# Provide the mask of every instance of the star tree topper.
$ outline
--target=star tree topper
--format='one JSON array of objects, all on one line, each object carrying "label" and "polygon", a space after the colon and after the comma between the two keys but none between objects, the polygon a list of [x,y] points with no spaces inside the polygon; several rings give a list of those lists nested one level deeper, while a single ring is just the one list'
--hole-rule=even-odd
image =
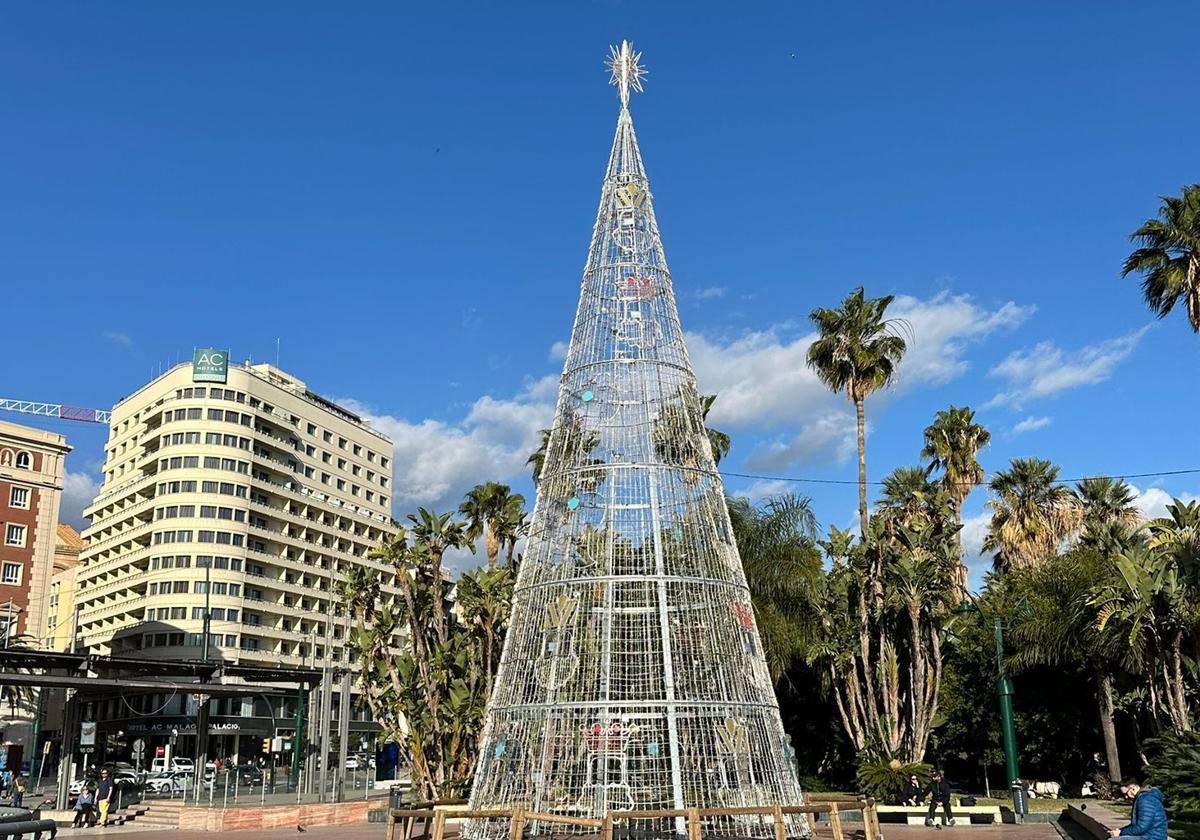
[{"label": "star tree topper", "polygon": [[622,42],[621,47],[610,46],[610,57],[606,61],[606,65],[611,71],[610,83],[618,88],[620,98],[623,106],[628,106],[630,88],[639,93],[643,91],[642,80],[646,74],[646,69],[639,64],[642,54],[634,51],[631,43],[626,40]]}]

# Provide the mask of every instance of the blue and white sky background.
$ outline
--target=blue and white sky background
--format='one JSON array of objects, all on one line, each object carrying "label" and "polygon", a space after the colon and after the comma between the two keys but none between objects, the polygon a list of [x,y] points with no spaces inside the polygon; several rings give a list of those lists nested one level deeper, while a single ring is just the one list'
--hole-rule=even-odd
[{"label": "blue and white sky background", "polygon": [[[972,405],[993,437],[981,460],[990,474],[1018,455],[1052,458],[1067,476],[1197,469],[1197,338],[1178,314],[1158,323],[1142,305],[1136,281],[1118,277],[1130,230],[1156,211],[1157,197],[1200,179],[1200,112],[1188,96],[1196,57],[1176,35],[1200,27],[1200,8],[1194,2],[1063,3],[630,3],[7,2],[0,11],[0,296],[5,314],[0,396],[106,408],[197,346],[228,346],[236,359],[275,360],[324,395],[356,404],[395,440],[397,517],[419,505],[449,508],[472,483],[493,478],[531,493],[524,462],[551,413],[618,102],[602,68],[608,44],[631,38],[650,74],[632,106],[700,387],[720,394],[711,422],[733,435],[730,472],[853,480],[855,473],[850,406],[818,383],[804,364],[811,308],[834,305],[854,286],[898,296],[892,313],[910,322],[914,339],[895,388],[868,401],[870,478],[917,461],[923,427],[947,404]],[[76,519],[98,484],[104,429],[7,415],[69,435],[66,517]],[[758,496],[792,488],[811,496],[822,526],[855,522],[855,487],[729,478],[729,491]],[[1157,514],[1171,495],[1195,496],[1200,475],[1135,479],[1142,509]],[[976,584],[989,561],[976,556],[986,520],[982,489],[968,499],[965,534]]]}]

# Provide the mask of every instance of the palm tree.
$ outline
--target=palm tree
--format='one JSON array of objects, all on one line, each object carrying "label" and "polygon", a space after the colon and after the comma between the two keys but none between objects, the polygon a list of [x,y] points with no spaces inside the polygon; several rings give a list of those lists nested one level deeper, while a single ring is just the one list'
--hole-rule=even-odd
[{"label": "palm tree", "polygon": [[921,494],[930,492],[934,486],[928,479],[926,471],[918,467],[897,467],[881,481],[881,494],[878,504],[882,508],[902,511],[906,513],[915,508]]},{"label": "palm tree", "polygon": [[552,429],[546,428],[539,431],[540,440],[538,448],[534,452],[530,454],[525,464],[531,467],[532,479],[535,485],[539,482],[549,445],[551,433]]},{"label": "palm tree", "polygon": [[477,485],[467,492],[459,510],[467,520],[466,535],[469,540],[476,540],[481,536],[485,536],[485,552],[489,569],[493,569],[505,538],[506,513],[510,518],[514,504],[519,510],[524,503],[524,497],[519,494],[512,494],[510,486],[493,482],[485,482]]},{"label": "palm tree", "polygon": [[1139,246],[1127,257],[1122,268],[1122,277],[1134,272],[1142,274],[1142,289],[1147,306],[1160,318],[1166,317],[1179,302],[1184,302],[1192,331],[1200,334],[1200,183],[1184,186],[1182,197],[1162,196],[1157,219],[1147,219],[1129,238]]},{"label": "palm tree", "polygon": [[962,508],[966,498],[975,487],[985,480],[984,470],[977,460],[978,453],[990,443],[990,434],[984,426],[974,422],[974,411],[967,407],[960,408],[953,405],[938,412],[932,424],[925,429],[921,457],[928,461],[927,474],[941,471],[940,482],[952,501],[956,520],[960,530],[955,534],[960,566],[958,574],[961,584],[965,587],[966,578],[961,539]]},{"label": "palm tree", "polygon": [[821,560],[816,545],[817,523],[808,498],[785,494],[755,506],[746,498],[727,498],[732,528],[749,587],[767,662],[773,678],[778,681],[794,659],[805,651],[817,633],[811,596],[821,579]]},{"label": "palm tree", "polygon": [[1121,534],[1130,532],[1142,525],[1142,516],[1135,504],[1136,495],[1132,488],[1123,481],[1103,476],[1081,480],[1075,487],[1081,508],[1081,543],[1094,548],[1115,548]]},{"label": "palm tree", "polygon": [[1108,776],[1113,782],[1122,779],[1122,773],[1114,720],[1114,682],[1121,670],[1125,637],[1113,628],[1098,626],[1096,611],[1087,594],[1095,588],[1110,584],[1115,576],[1113,564],[1098,551],[1083,547],[1053,558],[1036,568],[1021,573],[1017,588],[1021,594],[1021,601],[1011,625],[1013,651],[1010,660],[1016,670],[1021,671],[1037,666],[1078,667],[1091,676],[1096,689],[1097,711],[1104,744]]},{"label": "palm tree", "polygon": [[[453,519],[453,513],[437,514],[422,507],[414,514],[409,514],[408,518],[413,524],[411,530],[417,542],[413,550],[426,552],[430,570],[433,603],[438,606],[444,602],[444,583],[442,573],[442,561],[446,550],[466,548],[474,553],[474,542],[467,537],[465,524]],[[444,645],[447,641],[445,609],[433,608],[434,627],[438,641]]]},{"label": "palm tree", "polygon": [[712,395],[701,395],[700,399],[702,420],[704,424],[714,459],[714,465],[719,465],[721,459],[729,453],[731,446],[731,438],[725,433],[708,426],[707,417],[717,397],[716,393]]},{"label": "palm tree", "polygon": [[462,610],[464,622],[477,626],[483,631],[482,647],[482,657],[485,697],[490,697],[494,675],[498,665],[499,643],[503,641],[502,630],[510,614],[513,582],[512,572],[505,568],[484,570],[480,569],[462,575],[456,588],[456,601]]},{"label": "palm tree", "polygon": [[988,486],[995,497],[987,504],[993,510],[989,531],[983,543],[983,550],[995,552],[994,564],[999,571],[1015,568],[1029,568],[1056,552],[1061,543],[1077,530],[1082,514],[1078,500],[1069,488],[1056,483],[1060,468],[1048,461],[1036,458],[1012,459],[1009,470],[998,472]]},{"label": "palm tree", "polygon": [[528,519],[524,508],[525,500],[521,494],[513,494],[508,496],[502,509],[496,521],[496,530],[500,543],[506,554],[506,565],[511,569],[514,565],[514,554],[518,541],[527,534],[528,524]]},{"label": "palm tree", "polygon": [[858,457],[859,509],[861,534],[868,531],[867,484],[865,445],[865,398],[893,382],[897,365],[907,348],[904,339],[895,333],[896,322],[884,318],[887,309],[895,296],[866,299],[863,288],[859,287],[849,294],[838,309],[815,309],[808,316],[818,329],[818,336],[808,350],[807,362],[822,382],[834,392],[844,392],[855,407]]}]

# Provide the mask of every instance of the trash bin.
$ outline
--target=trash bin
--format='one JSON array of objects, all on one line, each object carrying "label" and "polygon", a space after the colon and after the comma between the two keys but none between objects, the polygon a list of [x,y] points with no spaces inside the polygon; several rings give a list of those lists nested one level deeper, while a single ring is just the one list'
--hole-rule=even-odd
[{"label": "trash bin", "polygon": [[399,785],[393,785],[389,791],[389,808],[396,809],[403,807],[404,803],[404,788]]},{"label": "trash bin", "polygon": [[1027,792],[1023,783],[1019,780],[1013,782],[1012,787],[1013,810],[1020,820],[1028,813],[1027,802]]}]

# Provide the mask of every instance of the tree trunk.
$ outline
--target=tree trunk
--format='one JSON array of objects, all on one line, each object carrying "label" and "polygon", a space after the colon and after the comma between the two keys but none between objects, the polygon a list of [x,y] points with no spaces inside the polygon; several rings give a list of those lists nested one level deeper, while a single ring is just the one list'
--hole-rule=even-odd
[{"label": "tree trunk", "polygon": [[1097,674],[1097,691],[1100,723],[1104,742],[1108,778],[1115,783],[1122,779],[1122,774],[1115,730],[1111,675],[1103,674]]},{"label": "tree trunk", "polygon": [[957,528],[955,533],[956,551],[956,556],[958,560],[958,565],[955,571],[955,579],[959,590],[957,594],[961,602],[967,601],[968,587],[968,571],[965,565],[962,543],[962,506],[965,498],[956,499],[953,506]]},{"label": "tree trunk", "polygon": [[1200,259],[1194,254],[1189,258],[1187,274],[1187,287],[1185,293],[1189,322],[1194,332],[1200,333],[1200,284],[1196,275],[1200,272]]},{"label": "tree trunk", "polygon": [[495,529],[490,526],[486,528],[485,545],[485,550],[487,559],[488,569],[491,570],[495,567],[495,563],[499,553],[499,542]]},{"label": "tree trunk", "polygon": [[1182,631],[1176,631],[1171,643],[1172,660],[1171,683],[1170,687],[1173,697],[1173,704],[1177,710],[1179,730],[1183,732],[1191,731],[1191,727],[1188,701],[1185,693],[1181,651],[1182,641]]},{"label": "tree trunk", "polygon": [[855,409],[858,459],[859,508],[861,535],[865,541],[868,529],[867,484],[865,449],[865,419],[864,400],[860,398],[854,398]]}]

